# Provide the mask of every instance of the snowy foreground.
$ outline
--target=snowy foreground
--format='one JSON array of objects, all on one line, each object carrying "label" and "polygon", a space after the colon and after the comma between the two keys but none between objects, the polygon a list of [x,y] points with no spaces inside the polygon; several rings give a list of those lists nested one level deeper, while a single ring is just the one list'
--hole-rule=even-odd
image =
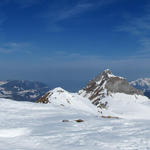
[{"label": "snowy foreground", "polygon": [[[0,149],[3,150],[150,150],[150,108],[149,104],[144,99],[142,103],[140,102],[132,107],[129,107],[128,111],[129,112],[125,113],[127,107],[134,103],[129,100],[125,101],[123,106],[122,102],[116,104],[115,102],[110,103],[111,108],[110,111],[114,111],[115,116],[118,112],[118,114],[121,119],[111,119],[101,118],[97,113],[93,107],[93,111],[84,110],[80,110],[68,108],[63,106],[57,106],[53,104],[40,104],[25,102],[18,102],[4,99],[0,99]],[[84,120],[84,122],[78,123],[73,120],[82,119]],[[62,120],[69,120],[69,122],[62,122]],[[106,100],[109,101],[109,98]]]}]

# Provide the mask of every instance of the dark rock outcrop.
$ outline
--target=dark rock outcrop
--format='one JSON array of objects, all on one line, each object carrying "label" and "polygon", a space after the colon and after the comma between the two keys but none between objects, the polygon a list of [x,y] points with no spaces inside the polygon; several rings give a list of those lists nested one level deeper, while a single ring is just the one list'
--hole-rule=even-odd
[{"label": "dark rock outcrop", "polygon": [[35,102],[37,103],[41,103],[45,104],[49,103],[48,97],[50,93],[49,92],[47,93],[39,99]]}]

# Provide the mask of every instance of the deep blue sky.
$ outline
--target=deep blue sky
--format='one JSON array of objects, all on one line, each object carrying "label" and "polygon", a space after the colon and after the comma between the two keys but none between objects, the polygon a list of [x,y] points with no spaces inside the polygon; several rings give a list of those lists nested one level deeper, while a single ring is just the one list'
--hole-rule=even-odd
[{"label": "deep blue sky", "polygon": [[150,77],[150,0],[0,0],[0,80],[13,79],[21,79],[42,81],[48,84],[52,87],[61,86],[67,89],[77,89],[81,87],[98,73],[107,68],[111,69],[113,73],[125,77],[129,80],[133,80],[142,77]]}]

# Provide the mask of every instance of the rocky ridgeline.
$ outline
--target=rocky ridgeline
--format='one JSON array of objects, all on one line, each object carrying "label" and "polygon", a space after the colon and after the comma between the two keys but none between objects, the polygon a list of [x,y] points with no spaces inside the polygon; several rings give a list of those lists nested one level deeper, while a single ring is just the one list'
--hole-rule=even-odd
[{"label": "rocky ridgeline", "polygon": [[[57,108],[61,108],[62,111],[70,110],[73,112],[78,112],[81,114],[86,114],[93,115],[107,119],[134,118],[132,119],[142,118],[146,119],[149,118],[149,108],[150,104],[149,100],[145,95],[144,97],[143,92],[131,86],[128,81],[127,82],[124,78],[113,75],[111,71],[109,70],[105,70],[105,71],[89,82],[86,87],[81,90],[77,93],[71,93],[59,87],[49,91],[36,102],[38,103],[42,103],[47,104],[51,106],[57,106]],[[64,122],[84,122],[84,120],[80,119],[77,120],[68,118],[63,118],[66,119],[61,121]]]},{"label": "rocky ridgeline", "polygon": [[90,99],[93,104],[100,107],[105,107],[106,103],[101,103],[101,99],[106,98],[104,97],[109,96],[114,93],[122,93],[130,95],[143,95],[143,92],[131,86],[128,81],[121,77],[120,77],[113,75],[111,71],[107,69],[102,73],[97,76],[97,77],[90,81],[89,82],[86,87],[79,91],[78,93],[84,97]]},{"label": "rocky ridgeline", "polygon": [[[57,104],[63,106],[67,106],[72,105],[76,107],[81,107],[78,105],[81,101],[84,101],[84,98],[91,101],[93,104],[100,108],[106,108],[106,106],[108,102],[106,101],[102,101],[102,99],[108,97],[106,96],[111,96],[116,93],[122,93],[128,95],[143,95],[143,92],[131,86],[128,81],[127,82],[124,78],[113,75],[111,71],[109,70],[105,70],[104,72],[100,74],[95,78],[88,83],[86,87],[81,90],[77,93],[72,93],[68,92],[61,88],[56,88],[48,92],[44,95],[38,100],[36,101],[39,103],[50,103]],[[78,104],[77,104],[74,103],[78,102]]]}]

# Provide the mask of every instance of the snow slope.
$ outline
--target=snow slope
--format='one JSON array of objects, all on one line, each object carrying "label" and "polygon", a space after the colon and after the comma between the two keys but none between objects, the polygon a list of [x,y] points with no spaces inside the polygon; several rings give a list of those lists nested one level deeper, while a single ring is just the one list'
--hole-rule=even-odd
[{"label": "snow slope", "polygon": [[110,96],[106,97],[100,101],[103,103],[107,103],[106,111],[104,108],[103,113],[103,115],[109,115],[115,116],[126,119],[146,119],[150,120],[150,114],[149,116],[150,110],[150,98],[149,100],[146,96],[138,95],[129,95],[121,93],[115,93]]},{"label": "snow slope", "polygon": [[[20,102],[3,99],[0,99],[0,123],[0,149],[3,150],[61,150],[113,150],[150,150],[150,133],[149,135],[150,127],[150,119],[133,119],[135,120],[127,119],[105,119],[84,111],[73,109],[69,109],[50,103],[46,105],[45,104],[25,102]],[[85,121],[81,123],[75,122],[76,119],[82,119]],[[111,105],[115,113],[119,113],[114,109],[115,107],[112,103]],[[62,122],[62,120],[69,120],[69,122]],[[141,105],[144,105],[144,101],[142,103]]]},{"label": "snow slope", "polygon": [[101,108],[94,105],[92,103],[89,99],[81,96],[76,93],[71,93],[59,87],[50,91],[43,96],[38,102],[43,103],[48,103],[49,106],[53,105],[67,109],[74,110],[79,112],[81,111],[87,113],[87,112],[96,116],[107,116],[123,118],[130,119],[150,119],[149,113],[150,111],[150,99],[144,96],[140,95],[130,95],[122,93],[113,93],[101,99],[100,104],[104,104],[105,107]]},{"label": "snow slope", "polygon": [[[56,88],[52,90],[47,93],[46,94],[46,100],[48,100],[48,103],[53,104],[57,106],[59,106],[69,109],[74,109],[78,111],[83,111],[91,113],[97,115],[98,113],[98,109],[89,101],[90,100],[81,96],[76,93],[71,93],[59,87],[57,88]],[[41,102],[43,101],[38,101]]]}]

